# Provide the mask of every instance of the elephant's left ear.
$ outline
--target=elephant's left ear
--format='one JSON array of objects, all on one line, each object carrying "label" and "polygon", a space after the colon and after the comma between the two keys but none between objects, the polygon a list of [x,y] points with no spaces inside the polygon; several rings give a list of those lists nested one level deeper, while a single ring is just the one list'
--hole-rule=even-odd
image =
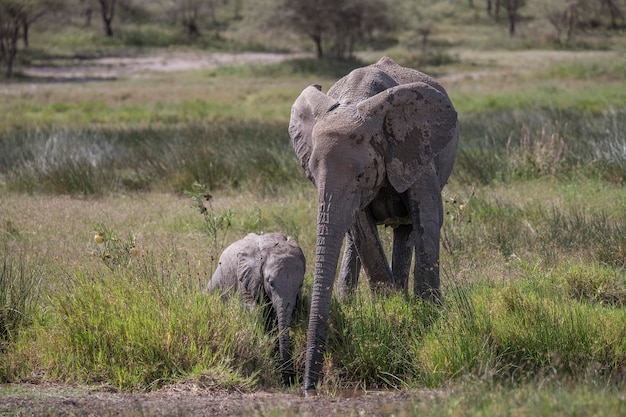
[{"label": "elephant's left ear", "polygon": [[258,301],[263,282],[262,272],[263,258],[261,253],[256,248],[252,250],[248,249],[242,250],[237,254],[237,277],[239,281],[240,291],[241,295],[245,302],[252,306]]},{"label": "elephant's left ear", "polygon": [[318,120],[324,116],[329,110],[337,106],[337,101],[321,92],[321,86],[317,85],[311,85],[303,90],[292,106],[289,128],[289,133],[293,147],[309,179],[314,180],[308,166],[313,144],[312,132],[314,127]]},{"label": "elephant's left ear", "polygon": [[358,111],[362,118],[380,124],[389,144],[389,149],[385,157],[387,176],[392,186],[399,192],[404,192],[416,181],[422,171],[428,168],[437,154],[458,135],[458,120],[456,111],[444,91],[422,82],[397,85],[357,104]]}]

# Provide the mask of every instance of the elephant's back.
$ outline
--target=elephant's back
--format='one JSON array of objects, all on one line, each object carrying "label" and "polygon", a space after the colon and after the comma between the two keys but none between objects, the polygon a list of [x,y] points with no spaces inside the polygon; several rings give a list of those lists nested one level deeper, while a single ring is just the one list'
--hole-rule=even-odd
[{"label": "elephant's back", "polygon": [[414,69],[401,66],[391,59],[391,58],[384,56],[376,63],[371,66],[381,70],[387,74],[398,84],[408,84],[418,82],[422,82],[434,88],[447,95],[447,94],[443,88],[433,77]]},{"label": "elephant's back", "polygon": [[447,96],[447,94],[441,85],[432,77],[417,70],[400,66],[390,58],[384,56],[377,63],[364,67],[355,69],[339,80],[328,90],[327,95],[337,100],[343,105],[354,105],[381,92],[401,84],[408,84],[418,82],[422,82],[438,90]]},{"label": "elephant's back", "polygon": [[327,95],[332,98],[336,99],[342,105],[354,105],[381,92],[399,84],[384,71],[371,65],[369,66],[355,69],[339,80],[328,90]]}]

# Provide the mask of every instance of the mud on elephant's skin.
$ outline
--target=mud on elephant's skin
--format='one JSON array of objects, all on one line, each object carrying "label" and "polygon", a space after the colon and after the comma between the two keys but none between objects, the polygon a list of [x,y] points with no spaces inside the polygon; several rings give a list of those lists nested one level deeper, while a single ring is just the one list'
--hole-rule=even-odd
[{"label": "mud on elephant's skin", "polygon": [[[357,69],[338,81],[324,94],[318,84],[304,89],[292,107],[289,132],[293,146],[305,172],[318,189],[317,239],[314,276],[307,342],[307,352],[304,380],[304,390],[315,389],[322,366],[331,298],[342,242],[347,237],[340,273],[339,290],[344,294],[356,285],[361,265],[364,269],[373,287],[382,286],[408,290],[408,278],[412,260],[415,253],[414,290],[416,296],[433,301],[440,299],[439,268],[439,242],[443,216],[441,191],[452,171],[458,143],[459,124],[456,112],[445,90],[432,78],[418,71],[400,66],[389,58],[383,57],[375,64]],[[392,259],[390,267],[379,239],[377,228],[378,223],[394,227]]]},{"label": "mud on elephant's skin", "polygon": [[237,293],[246,304],[253,308],[260,302],[271,304],[274,328],[278,329],[279,350],[283,380],[288,385],[294,381],[293,363],[289,335],[290,326],[296,303],[300,296],[306,266],[304,254],[295,240],[280,233],[269,233],[261,235],[250,233],[244,238],[231,244],[221,254],[218,265],[207,287],[207,291],[219,291],[223,296],[228,297]]}]

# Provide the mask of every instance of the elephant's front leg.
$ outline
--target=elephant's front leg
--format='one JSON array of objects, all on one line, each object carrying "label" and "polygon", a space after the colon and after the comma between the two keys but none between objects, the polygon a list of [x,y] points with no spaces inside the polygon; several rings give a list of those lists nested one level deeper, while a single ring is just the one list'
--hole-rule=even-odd
[{"label": "elephant's front leg", "polygon": [[346,240],[337,287],[338,287],[338,297],[343,298],[352,292],[357,285],[361,267],[353,237],[350,231],[346,235]]},{"label": "elephant's front leg", "polygon": [[379,238],[378,231],[374,219],[368,208],[358,211],[355,215],[355,220],[354,224],[350,230],[356,250],[362,266],[369,279],[370,285],[373,289],[388,288],[393,285],[392,273],[381,242]]},{"label": "elephant's front leg", "polygon": [[393,281],[396,288],[406,291],[408,291],[408,278],[410,270],[414,246],[414,240],[412,236],[413,225],[400,225],[394,228],[393,237],[392,266]]},{"label": "elephant's front leg", "polygon": [[434,302],[440,301],[439,255],[440,251],[440,231],[443,221],[443,207],[439,182],[435,169],[431,165],[431,169],[423,174],[418,181],[410,190],[410,207],[414,231],[413,235],[415,247],[414,289],[415,295]]}]

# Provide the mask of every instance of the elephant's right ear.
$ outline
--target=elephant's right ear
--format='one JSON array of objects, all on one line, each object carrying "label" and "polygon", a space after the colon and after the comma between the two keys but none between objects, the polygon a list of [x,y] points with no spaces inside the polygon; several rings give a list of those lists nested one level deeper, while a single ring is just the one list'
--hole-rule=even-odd
[{"label": "elephant's right ear", "polygon": [[312,149],[312,132],[315,125],[320,118],[325,115],[328,111],[337,106],[338,102],[334,99],[321,92],[321,86],[317,85],[311,85],[303,90],[292,106],[289,130],[292,145],[305,171],[308,178],[314,181],[312,174],[308,167],[310,157]]}]

